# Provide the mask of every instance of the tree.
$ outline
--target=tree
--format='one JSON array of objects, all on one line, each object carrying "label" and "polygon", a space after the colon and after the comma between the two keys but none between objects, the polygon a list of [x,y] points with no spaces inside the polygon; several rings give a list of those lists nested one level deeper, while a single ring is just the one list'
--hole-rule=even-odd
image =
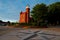
[{"label": "tree", "polygon": [[46,19],[47,13],[47,6],[46,5],[42,3],[43,4],[38,4],[34,6],[31,12],[32,14],[32,18],[33,18],[35,23],[39,26],[42,24],[44,24]]},{"label": "tree", "polygon": [[10,21],[7,21],[7,24],[10,25]]},{"label": "tree", "polygon": [[60,2],[55,2],[57,3],[50,4],[48,7],[49,14],[48,19],[49,23],[53,23],[51,24],[55,23],[56,25],[58,20],[60,23]]},{"label": "tree", "polygon": [[4,21],[0,20],[0,24],[1,23]]}]

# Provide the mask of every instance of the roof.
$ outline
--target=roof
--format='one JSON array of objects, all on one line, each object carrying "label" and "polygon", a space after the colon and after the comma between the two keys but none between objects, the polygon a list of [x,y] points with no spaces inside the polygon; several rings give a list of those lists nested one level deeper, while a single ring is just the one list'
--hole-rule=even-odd
[{"label": "roof", "polygon": [[25,12],[20,12],[20,14],[23,14],[27,12]]}]

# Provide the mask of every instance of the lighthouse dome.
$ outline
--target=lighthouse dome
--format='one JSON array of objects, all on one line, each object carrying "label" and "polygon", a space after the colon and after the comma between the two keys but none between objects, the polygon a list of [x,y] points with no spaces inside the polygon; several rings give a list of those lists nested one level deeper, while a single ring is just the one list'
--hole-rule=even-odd
[{"label": "lighthouse dome", "polygon": [[29,8],[29,6],[26,6],[26,8]]}]

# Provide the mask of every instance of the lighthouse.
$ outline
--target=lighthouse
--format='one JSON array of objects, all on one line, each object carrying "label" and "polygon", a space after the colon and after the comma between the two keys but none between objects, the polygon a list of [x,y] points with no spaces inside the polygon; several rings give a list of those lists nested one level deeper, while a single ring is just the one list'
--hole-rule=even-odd
[{"label": "lighthouse", "polygon": [[29,6],[26,6],[26,8],[25,12],[20,11],[22,12],[20,12],[20,16],[19,23],[29,23],[30,15],[30,10]]}]

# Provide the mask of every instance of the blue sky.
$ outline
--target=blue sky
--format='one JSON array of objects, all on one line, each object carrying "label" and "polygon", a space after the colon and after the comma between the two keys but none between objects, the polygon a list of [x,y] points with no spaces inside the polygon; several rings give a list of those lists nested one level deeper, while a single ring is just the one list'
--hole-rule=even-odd
[{"label": "blue sky", "polygon": [[0,20],[7,21],[12,21],[10,22],[15,21],[19,21],[19,15],[21,11],[25,11],[25,8],[28,3],[30,6],[31,11],[33,7],[33,6],[37,4],[38,3],[44,3],[48,5],[55,2],[59,2],[60,0],[0,0]]}]

